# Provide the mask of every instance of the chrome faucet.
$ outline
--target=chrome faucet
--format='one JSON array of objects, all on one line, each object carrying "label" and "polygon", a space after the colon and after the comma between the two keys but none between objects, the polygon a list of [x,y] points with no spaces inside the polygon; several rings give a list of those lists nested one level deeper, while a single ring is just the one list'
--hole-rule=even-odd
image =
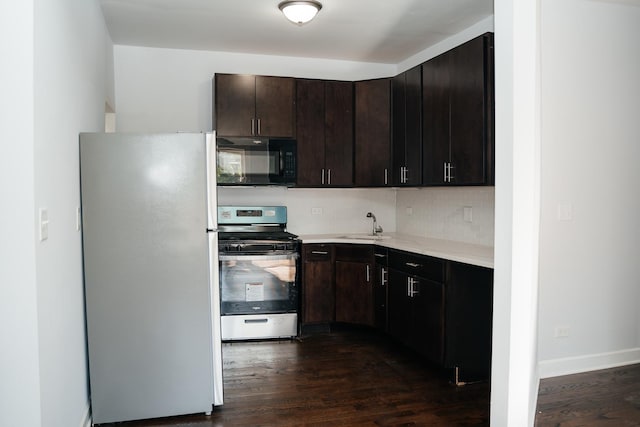
[{"label": "chrome faucet", "polygon": [[372,218],[373,220],[372,235],[374,236],[378,234],[383,232],[383,230],[381,226],[377,225],[377,221],[376,217],[372,212],[368,212],[366,216],[368,218]]}]

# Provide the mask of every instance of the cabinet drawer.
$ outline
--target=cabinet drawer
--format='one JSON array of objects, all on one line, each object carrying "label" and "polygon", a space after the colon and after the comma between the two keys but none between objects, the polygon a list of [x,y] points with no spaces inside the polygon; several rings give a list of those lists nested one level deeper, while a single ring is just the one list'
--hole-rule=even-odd
[{"label": "cabinet drawer", "polygon": [[333,258],[334,249],[332,244],[304,244],[302,248],[303,257],[303,261],[325,261],[330,262]]},{"label": "cabinet drawer", "polygon": [[348,244],[334,244],[335,252],[335,259],[341,261],[347,261],[368,262],[373,256],[373,245]]},{"label": "cabinet drawer", "polygon": [[434,281],[444,283],[445,261],[441,259],[402,251],[393,250],[389,250],[389,267],[410,275],[422,277]]},{"label": "cabinet drawer", "polygon": [[374,250],[375,263],[379,265],[386,266],[388,265],[388,260],[389,258],[388,253],[388,249],[384,247],[376,246],[375,245]]}]

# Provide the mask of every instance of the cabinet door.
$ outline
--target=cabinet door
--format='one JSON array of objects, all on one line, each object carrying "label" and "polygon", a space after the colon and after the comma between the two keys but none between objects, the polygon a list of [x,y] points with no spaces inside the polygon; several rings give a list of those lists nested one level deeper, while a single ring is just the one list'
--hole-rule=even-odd
[{"label": "cabinet door", "polygon": [[343,322],[366,325],[373,325],[373,302],[372,279],[372,265],[368,263],[348,261],[340,261],[336,260],[335,265],[336,287],[336,321]]},{"label": "cabinet door", "polygon": [[295,107],[294,100],[295,86],[293,78],[260,76],[255,76],[255,98],[257,126],[256,133],[261,136],[286,137],[293,137],[295,129]]},{"label": "cabinet door", "polygon": [[410,345],[411,341],[411,335],[410,326],[412,322],[411,306],[410,299],[408,295],[408,280],[409,276],[391,267],[389,269],[388,306],[388,330],[390,335],[406,345]]},{"label": "cabinet door", "polygon": [[393,94],[392,150],[393,154],[393,180],[396,185],[420,185],[422,181],[422,82],[421,66],[417,66],[395,77],[392,82]]},{"label": "cabinet door", "polygon": [[450,109],[451,125],[450,123],[451,145],[452,182],[458,185],[467,184],[485,184],[485,170],[486,164],[485,157],[487,141],[487,136],[485,131],[487,124],[485,89],[487,83],[485,61],[485,37],[478,37],[456,48],[451,51]]},{"label": "cabinet door", "polygon": [[423,106],[423,185],[444,185],[445,163],[449,162],[450,131],[449,133],[450,121],[449,92],[450,92],[449,53],[445,53],[422,64]]},{"label": "cabinet door", "polygon": [[447,313],[446,326],[446,334],[445,367],[459,367],[462,381],[489,378],[491,360],[492,338],[493,292],[493,270],[486,268],[455,262],[449,260],[447,270],[446,309]]},{"label": "cabinet door", "polygon": [[255,76],[249,75],[215,74],[215,127],[218,135],[227,136],[251,136],[255,125]]},{"label": "cabinet door", "polygon": [[390,175],[391,113],[391,94],[390,79],[379,79],[375,80],[355,82],[355,186],[382,186],[391,185]]},{"label": "cabinet door", "polygon": [[332,251],[332,245],[304,245],[303,250],[303,283],[302,292],[303,296],[302,307],[302,323],[324,323],[333,322],[335,318],[335,306],[334,277]]},{"label": "cabinet door", "polygon": [[311,80],[297,79],[296,84],[296,126],[298,163],[297,186],[320,186],[322,182],[322,177],[325,161],[325,124],[324,120],[325,112],[325,82],[321,80]]},{"label": "cabinet door", "polygon": [[325,154],[326,184],[332,186],[352,186],[353,180],[353,82],[326,81],[325,86]]},{"label": "cabinet door", "polygon": [[373,287],[374,297],[374,326],[381,331],[387,331],[387,306],[388,296],[387,294],[389,278],[388,262],[388,258],[386,249],[376,247],[375,252],[375,267]]},{"label": "cabinet door", "polygon": [[443,363],[445,328],[444,284],[429,280],[424,278],[414,277],[412,284],[412,301],[411,311],[412,323],[410,328],[411,332],[411,346],[430,361],[439,364]]}]

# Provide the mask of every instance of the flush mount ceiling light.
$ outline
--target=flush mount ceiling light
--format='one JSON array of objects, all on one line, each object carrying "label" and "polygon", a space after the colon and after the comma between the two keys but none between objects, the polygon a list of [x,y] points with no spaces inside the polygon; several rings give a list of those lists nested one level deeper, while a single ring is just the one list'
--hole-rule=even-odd
[{"label": "flush mount ceiling light", "polygon": [[317,1],[311,0],[307,0],[305,1],[283,1],[278,6],[288,20],[300,26],[312,20],[320,10],[322,8],[322,4]]}]

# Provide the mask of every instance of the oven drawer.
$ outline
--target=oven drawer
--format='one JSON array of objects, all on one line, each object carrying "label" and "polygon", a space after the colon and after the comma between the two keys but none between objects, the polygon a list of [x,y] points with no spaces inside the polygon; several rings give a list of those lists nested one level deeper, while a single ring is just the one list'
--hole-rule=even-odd
[{"label": "oven drawer", "polygon": [[297,336],[297,313],[284,313],[282,314],[252,315],[234,315],[221,317],[221,331],[223,340],[242,340],[272,338],[289,338]]}]

